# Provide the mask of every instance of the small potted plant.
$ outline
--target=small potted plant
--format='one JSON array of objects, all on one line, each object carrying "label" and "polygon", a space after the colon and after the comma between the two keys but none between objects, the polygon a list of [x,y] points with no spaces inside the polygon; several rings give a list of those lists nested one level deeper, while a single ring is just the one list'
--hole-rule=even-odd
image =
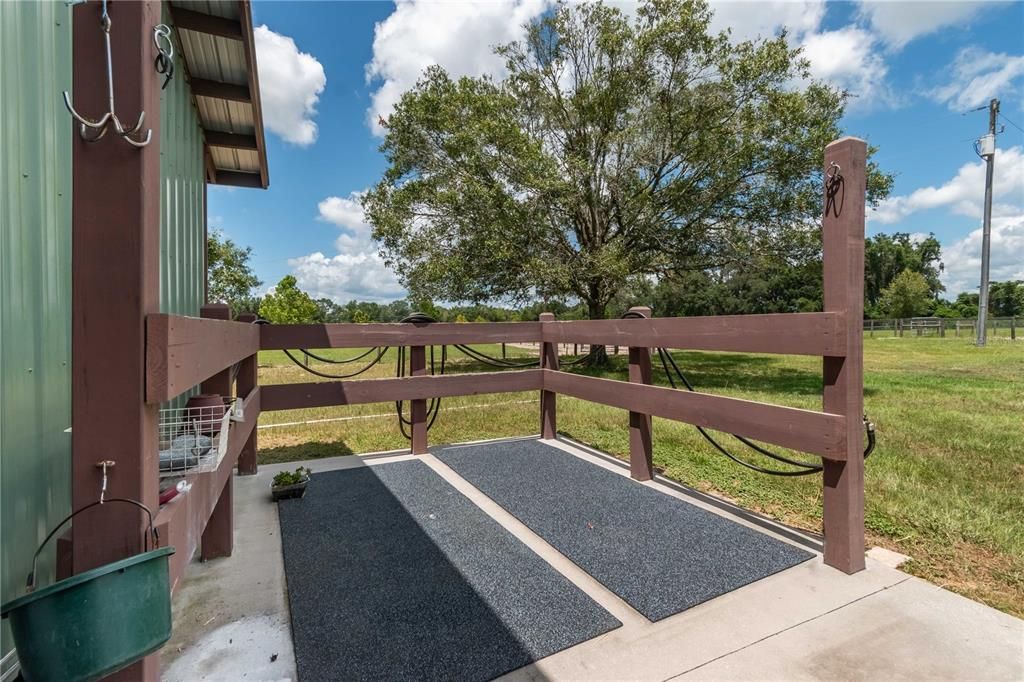
[{"label": "small potted plant", "polygon": [[272,495],[274,502],[283,499],[301,498],[304,494],[312,473],[311,469],[299,466],[294,472],[288,471],[282,471],[274,476],[272,484]]}]

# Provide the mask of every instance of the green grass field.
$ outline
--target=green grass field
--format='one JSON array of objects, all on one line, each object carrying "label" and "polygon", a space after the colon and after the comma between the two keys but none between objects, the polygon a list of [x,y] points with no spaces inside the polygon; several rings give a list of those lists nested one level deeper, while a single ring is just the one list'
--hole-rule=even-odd
[{"label": "green grass field", "polygon": [[[993,340],[986,349],[977,349],[967,339],[876,336],[865,340],[865,399],[867,412],[878,428],[878,448],[866,465],[867,526],[870,544],[884,546],[912,556],[907,571],[1009,613],[1024,614],[1024,341]],[[795,526],[821,531],[821,477],[773,478],[744,469],[718,454],[688,425],[655,419],[654,460],[665,475],[696,488],[714,493]],[[275,462],[404,448],[408,444],[399,432],[393,404],[266,413],[260,417],[260,462]],[[820,359],[728,353],[676,352],[675,359],[700,391],[812,409],[821,409]],[[538,432],[537,392],[446,399],[429,439],[433,443],[452,443]],[[626,412],[563,397],[559,399],[558,430],[575,439],[623,458],[629,453]],[[261,381],[266,384],[315,380],[278,352],[261,353]],[[490,371],[488,367],[452,353],[448,372]],[[394,376],[394,352],[360,378]],[[620,354],[600,375],[626,379],[626,358]],[[324,351],[334,358],[352,357],[356,351]],[[321,370],[338,371],[350,366],[317,365]],[[655,383],[667,384],[663,373],[655,368]],[[495,356],[499,347],[479,347]],[[509,348],[510,356],[529,352]]]}]

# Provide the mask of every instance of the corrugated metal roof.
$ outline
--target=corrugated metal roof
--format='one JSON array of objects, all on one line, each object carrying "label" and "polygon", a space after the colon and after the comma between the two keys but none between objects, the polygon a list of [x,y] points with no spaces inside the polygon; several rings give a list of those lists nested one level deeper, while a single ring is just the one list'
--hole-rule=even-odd
[{"label": "corrugated metal roof", "polygon": [[193,99],[204,131],[212,133],[229,133],[237,137],[226,138],[221,135],[206,135],[208,178],[210,183],[265,187],[269,184],[250,8],[247,0],[172,0],[171,5],[175,34],[186,64],[189,80],[193,87]]}]

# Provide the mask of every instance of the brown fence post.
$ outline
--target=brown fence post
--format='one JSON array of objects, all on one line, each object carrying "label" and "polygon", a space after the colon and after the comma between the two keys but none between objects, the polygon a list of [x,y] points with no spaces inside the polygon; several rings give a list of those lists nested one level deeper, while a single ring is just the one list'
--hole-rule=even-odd
[{"label": "brown fence post", "polygon": [[[161,117],[159,76],[153,68],[153,41],[144,39],[162,19],[159,2],[132,2],[116,7],[115,30],[110,33],[114,81],[119,84],[117,105],[128,116],[146,111],[145,129],[152,129],[152,141],[146,148],[135,149],[112,133],[93,145],[82,140],[69,117],[62,118],[72,150],[72,233],[71,290],[72,307],[71,396],[72,406],[71,507],[75,510],[98,500],[103,476],[97,462],[115,459],[116,465],[108,473],[107,497],[133,498],[155,510],[158,506],[158,405],[145,403],[145,317],[159,312],[160,196]],[[127,512],[122,505],[103,505],[74,518],[71,565],[76,574],[142,551],[143,514]],[[100,3],[91,2],[74,6],[72,74],[75,107],[91,115],[107,109],[105,89],[96,86],[96,75],[106,62],[104,42],[96,28],[100,21]],[[134,680],[159,680],[159,656],[153,653],[107,679]]]},{"label": "brown fence post", "polygon": [[[412,400],[410,412],[411,426],[411,454],[426,454],[428,449],[427,430],[427,400]],[[426,350],[424,346],[413,346],[409,348],[410,356],[410,376],[422,376],[427,374],[426,357]]]},{"label": "brown fence post", "polygon": [[1012,341],[1016,340],[1016,318],[1011,316],[1010,325],[1010,337]]},{"label": "brown fence post", "polygon": [[[242,399],[258,386],[258,349],[257,352],[242,361],[239,365],[236,382],[236,391],[238,398]],[[254,427],[240,454],[238,462],[238,474],[243,475],[255,475],[258,471],[258,450],[257,429]],[[248,323],[254,323],[258,316],[252,313],[242,313],[237,318],[239,322]],[[259,414],[250,412],[246,409],[244,419],[258,421]],[[249,407],[243,405],[243,409]]]},{"label": "brown fence post", "polygon": [[[633,479],[641,481],[653,479],[652,442],[652,417],[647,414],[629,411],[630,452],[630,472]],[[650,352],[649,347],[638,347],[630,346],[628,350],[629,360],[629,382],[651,385],[652,375]],[[630,308],[629,312],[649,318],[652,310],[648,307],[638,306]]]},{"label": "brown fence post", "polygon": [[[557,405],[557,394],[551,391],[542,390],[540,397],[541,421],[541,438],[546,439],[554,439],[557,435],[557,421],[556,417]],[[559,370],[559,361],[557,349],[557,345],[543,340],[543,324],[542,326],[542,341],[540,345],[540,368],[554,370]],[[539,314],[539,321],[543,323],[553,322],[555,318],[554,313],[547,312]]]},{"label": "brown fence post", "polygon": [[[217,503],[202,533],[201,542],[201,559],[204,561],[215,558],[230,556],[233,549],[233,479],[229,476],[219,496]],[[231,370],[229,366],[201,384],[201,392],[221,395],[223,397],[232,397],[232,381]],[[201,307],[200,316],[208,319],[231,320],[230,307],[226,304],[208,304]]]},{"label": "brown fence post", "polygon": [[850,574],[865,568],[864,545],[863,379],[863,331],[865,198],[866,192],[866,142],[849,136],[826,146],[824,162],[826,175],[836,174],[835,181],[826,181],[823,226],[824,311],[844,314],[846,322],[846,353],[844,357],[823,357],[824,388],[823,395],[824,412],[846,416],[846,432],[843,446],[845,461],[823,459],[824,508],[823,513],[825,563]]}]

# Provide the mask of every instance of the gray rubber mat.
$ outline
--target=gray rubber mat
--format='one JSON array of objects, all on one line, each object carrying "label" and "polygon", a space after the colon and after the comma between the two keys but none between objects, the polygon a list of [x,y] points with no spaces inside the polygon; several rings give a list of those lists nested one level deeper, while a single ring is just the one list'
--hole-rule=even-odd
[{"label": "gray rubber mat", "polygon": [[298,678],[304,682],[323,680],[488,680],[620,626],[619,622],[420,461],[403,462],[314,474],[304,499],[281,501],[279,511]]},{"label": "gray rubber mat", "polygon": [[436,449],[437,457],[651,621],[659,620],[812,558],[813,554],[653,489],[534,439]]}]

